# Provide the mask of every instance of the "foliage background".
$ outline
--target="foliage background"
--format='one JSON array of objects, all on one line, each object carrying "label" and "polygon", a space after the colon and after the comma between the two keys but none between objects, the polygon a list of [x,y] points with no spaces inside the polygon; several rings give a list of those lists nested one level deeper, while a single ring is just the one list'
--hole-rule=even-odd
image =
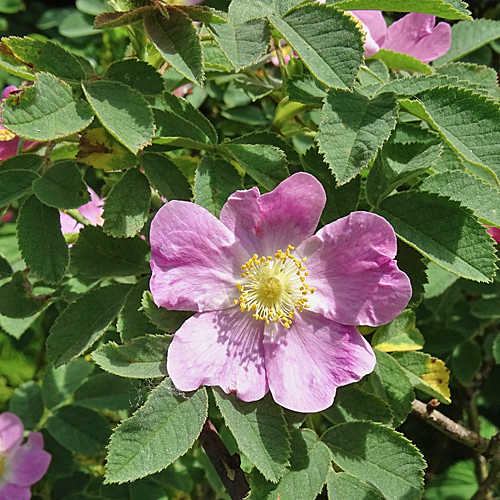
[{"label": "foliage background", "polygon": [[[134,332],[160,335],[168,323],[171,334],[183,318],[162,316],[147,300],[147,249],[137,237],[126,251],[132,267],[117,278],[107,276],[108,262],[89,271],[93,244],[112,244],[97,230],[87,229],[88,246],[76,246],[72,254],[72,267],[62,287],[52,287],[50,279],[35,282],[39,302],[22,299],[22,273],[13,279],[13,271],[23,271],[14,227],[25,198],[24,194],[4,208],[14,214],[13,220],[0,224],[1,269],[0,310],[0,411],[12,411],[20,415],[28,430],[41,429],[54,460],[45,479],[33,488],[34,498],[55,500],[169,498],[229,498],[201,446],[197,445],[162,472],[126,485],[103,484],[105,447],[115,426],[141,406],[159,380],[147,376],[124,378],[105,370],[106,358],[81,356],[56,369],[51,363],[57,356],[47,357],[46,342],[49,332],[57,332],[57,319],[66,306],[95,285],[96,280],[108,279],[114,288],[110,297],[93,297],[88,309],[105,300],[125,306],[116,323],[112,314],[102,320],[106,331],[99,341],[99,347],[111,341],[127,343],[137,336]],[[422,279],[416,288],[425,287],[425,293],[413,301],[415,316],[408,314],[399,327],[412,338],[425,338],[424,352],[444,360],[451,371],[451,404],[438,410],[489,440],[496,435],[500,426],[500,341],[498,325],[500,318],[500,290],[498,280],[489,284],[477,283],[444,270],[428,258],[424,262],[429,283]],[[292,140],[278,143],[286,154],[290,172],[303,168],[317,174],[331,198],[339,201],[340,211],[347,213],[356,207],[340,206],[359,188],[354,180],[338,192],[325,165],[310,148],[314,143],[306,129],[317,131],[321,118],[319,107],[309,102],[296,122],[288,116],[276,124],[277,96],[249,71],[239,81],[230,75],[208,74],[204,88],[195,87],[186,99],[213,124],[220,137],[230,139],[274,127]],[[94,0],[49,4],[30,0],[28,8],[17,11],[16,0],[0,2],[4,9],[13,9],[0,18],[0,35],[31,36],[39,40],[50,39],[89,61],[100,76],[112,62],[130,55],[129,39],[124,27],[95,32],[92,21],[103,10],[104,2]],[[407,397],[385,397],[393,412],[401,411],[399,430],[417,446],[427,461],[425,499],[470,499],[488,472],[484,459],[464,443],[457,443],[410,412]],[[175,149],[156,145],[141,165],[164,197],[191,198],[187,181],[200,187],[194,200],[216,212],[240,180],[234,169],[210,180],[222,191],[218,196],[203,188],[199,175],[199,149],[189,146]],[[499,70],[500,29],[494,37],[458,60]],[[228,414],[222,420],[223,397],[210,394],[210,416],[231,453],[243,447],[229,431]],[[86,184],[106,197],[123,175],[117,172],[81,167]],[[478,174],[478,169],[441,141],[444,152],[432,165],[432,174],[460,169]],[[155,154],[166,152],[182,174],[175,183],[163,185],[155,176]],[[334,410],[306,417],[304,426],[320,435],[342,420]],[[500,7],[496,2],[476,1],[468,5],[475,19],[491,19],[500,24]],[[77,140],[62,143],[53,149],[51,160],[70,159],[77,153]],[[429,163],[417,165],[412,180],[400,183],[400,191],[408,190],[429,174]],[[339,391],[339,408],[360,407],[363,400],[355,390],[346,389],[343,401]],[[273,181],[246,170],[245,187],[259,181],[264,188],[272,189]],[[384,411],[385,406],[373,401],[370,419],[385,423],[391,420]],[[485,205],[485,198],[458,200],[474,211],[479,220],[499,223],[478,213],[475,205]],[[20,85],[23,79],[0,69],[0,86]],[[174,73],[164,76],[168,90],[174,89],[186,80]],[[300,77],[308,71],[293,60],[288,69],[290,77]],[[207,0],[204,4],[226,12],[229,1]],[[152,198],[148,221],[162,202],[157,191]],[[355,479],[345,498],[340,491],[330,497],[352,499],[355,487],[361,488]],[[412,142],[431,147],[432,141],[405,140],[402,125],[400,145]],[[492,100],[498,100],[500,92],[496,84],[487,89]],[[368,488],[359,498],[379,498],[375,490]],[[9,316],[12,307],[32,308],[14,317]],[[370,67],[377,76],[386,70],[373,60]],[[397,387],[397,376],[389,374],[385,384]],[[445,193],[442,186],[427,186],[427,192]],[[249,472],[253,465],[242,455],[242,468]],[[150,314],[146,317],[132,305],[141,303]],[[156,352],[164,351],[168,342],[161,337]],[[257,490],[263,484],[254,471],[253,484]],[[206,172],[213,172],[216,164],[203,163]],[[304,420],[286,412],[291,423]],[[417,397],[426,401],[432,398],[417,390]],[[371,383],[364,384],[367,391],[377,394]],[[493,128],[498,131],[500,120],[495,115]],[[315,493],[305,492],[303,498],[314,498]],[[44,293],[52,297],[45,308]],[[370,75],[366,75],[363,84],[371,85]],[[340,215],[333,208],[330,214],[333,219]],[[369,424],[358,423],[360,433]],[[282,77],[275,69],[274,83]],[[368,208],[368,201],[362,201],[359,208]],[[403,90],[398,97],[416,92]],[[316,445],[311,437],[309,452]],[[393,13],[392,20],[403,14]],[[128,295],[132,283],[135,291]],[[116,235],[124,236],[118,227]]]}]

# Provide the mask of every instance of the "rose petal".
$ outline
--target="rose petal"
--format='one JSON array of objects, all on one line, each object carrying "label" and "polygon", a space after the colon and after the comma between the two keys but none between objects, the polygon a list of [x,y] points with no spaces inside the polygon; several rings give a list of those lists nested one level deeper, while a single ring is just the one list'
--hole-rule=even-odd
[{"label": "rose petal", "polygon": [[392,51],[404,53],[414,57],[424,62],[429,62],[445,54],[449,49],[451,45],[451,28],[449,24],[443,22],[434,27],[435,20],[435,16],[417,13],[410,13],[389,26],[383,48]]},{"label": "rose petal", "polygon": [[0,500],[31,500],[31,492],[29,487],[25,487],[14,484],[7,483],[0,487]]},{"label": "rose petal", "polygon": [[260,256],[273,255],[278,249],[285,250],[290,245],[296,246],[314,233],[326,200],[326,196],[322,186],[316,178],[309,174],[301,172],[293,175],[282,182],[271,192],[260,195],[257,188],[243,191],[238,191],[229,197],[220,214],[220,220],[242,243],[245,249],[252,255],[256,253]]},{"label": "rose petal", "polygon": [[496,227],[489,227],[487,232],[492,236],[496,243],[500,243],[500,229]]},{"label": "rose petal", "polygon": [[265,330],[272,329],[272,334],[265,336],[264,344],[269,387],[275,401],[280,405],[291,410],[306,413],[321,411],[329,407],[333,402],[337,387],[358,381],[373,370],[376,360],[372,349],[355,327],[342,325],[309,311],[297,315],[289,330],[279,325],[271,325]]},{"label": "rose petal", "polygon": [[235,306],[233,302],[239,295],[236,283],[241,280],[241,265],[247,261],[249,256],[235,240],[234,235],[215,217],[206,210],[192,202],[172,201],[163,206],[152,221],[150,235],[152,252],[151,265],[153,272],[150,287],[156,304],[171,309],[198,311],[213,310]]},{"label": "rose petal", "polygon": [[381,11],[361,10],[356,10],[351,13],[359,19],[367,30],[367,39],[365,43],[365,50],[368,56],[374,55],[383,44],[386,36],[387,28],[386,22]]},{"label": "rose petal", "polygon": [[219,386],[226,393],[234,392],[242,401],[253,401],[261,399],[268,392],[268,387],[264,363],[264,351],[262,344],[264,324],[252,318],[251,313],[241,312],[238,307],[222,311],[218,311],[196,314],[185,322],[175,335],[168,349],[167,362],[167,371],[176,387],[183,391],[193,391],[202,385]]},{"label": "rose petal", "polygon": [[104,200],[100,198],[94,190],[88,187],[91,197],[91,201],[85,204],[78,209],[79,212],[95,226],[102,225],[103,221],[102,217]]},{"label": "rose petal", "polygon": [[5,471],[5,478],[8,482],[22,486],[29,486],[39,481],[46,472],[51,460],[51,455],[43,449],[43,437],[40,433],[34,432],[28,436],[28,442],[17,449],[12,457],[9,464],[8,470]]},{"label": "rose petal", "polygon": [[407,305],[411,297],[411,287],[409,279],[406,274],[398,269],[394,259],[397,249],[396,237],[392,226],[380,216],[366,212],[354,212],[350,215],[325,226],[296,250],[298,257],[308,257],[305,265],[308,272],[307,283],[317,289],[309,298],[309,304],[312,311],[320,312],[332,320],[349,325],[365,325],[378,326],[389,322],[399,315]]},{"label": "rose petal", "polygon": [[22,443],[24,426],[20,418],[16,415],[9,412],[0,414],[0,452],[5,452],[10,451],[19,446]]},{"label": "rose petal", "polygon": [[13,85],[9,85],[3,89],[1,97],[2,100],[6,99],[10,94],[11,93],[18,90],[18,87],[17,87]]}]

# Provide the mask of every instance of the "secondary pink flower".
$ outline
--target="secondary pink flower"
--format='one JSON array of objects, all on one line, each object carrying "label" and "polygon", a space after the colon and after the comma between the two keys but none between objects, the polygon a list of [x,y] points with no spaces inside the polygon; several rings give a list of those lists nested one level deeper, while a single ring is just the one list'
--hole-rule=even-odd
[{"label": "secondary pink flower", "polygon": [[374,369],[375,357],[370,346],[356,329],[355,325],[382,325],[394,319],[406,307],[411,295],[410,279],[395,265],[396,239],[393,229],[386,220],[372,213],[355,212],[322,228],[314,235],[326,198],[323,187],[311,174],[295,173],[271,192],[261,195],[256,187],[232,194],[221,211],[219,220],[197,204],[171,200],[160,209],[151,224],[152,270],[151,290],[156,304],[163,307],[196,312],[176,333],[168,351],[167,370],[175,386],[182,391],[192,391],[203,385],[219,386],[227,393],[233,392],[244,401],[257,401],[270,390],[276,402],[284,407],[301,412],[316,412],[329,407],[334,399],[336,388],[359,380]]},{"label": "secondary pink flower", "polygon": [[445,22],[441,22],[435,27],[435,16],[417,13],[410,13],[389,26],[385,40],[382,46],[384,49],[407,54],[424,62],[429,62],[445,54],[449,49],[451,45],[451,28],[449,24]]},{"label": "secondary pink flower", "polygon": [[[17,136],[0,125],[0,161],[2,161],[13,156],[17,154],[19,145],[19,137]],[[1,98],[2,98],[2,101],[7,98],[10,94],[19,89],[14,86],[8,86],[3,90]],[[25,141],[23,145],[23,149],[25,149],[32,145],[37,143],[34,141]]]},{"label": "secondary pink flower", "polygon": [[451,46],[451,27],[447,22],[441,22],[435,27],[435,16],[418,13],[409,13],[386,28],[385,21],[380,11],[372,11],[361,10],[352,12],[362,23],[365,30],[366,38],[365,49],[367,56],[373,55],[381,49],[407,54],[424,62],[429,62],[445,54]]},{"label": "secondary pink flower", "polygon": [[23,438],[23,423],[15,414],[7,412],[0,415],[0,500],[27,500],[31,498],[30,486],[40,480],[47,471],[51,458],[50,454],[43,449],[43,436],[37,432],[31,432],[26,443],[21,445]]},{"label": "secondary pink flower", "polygon": [[[103,221],[102,217],[104,200],[99,197],[95,191],[88,187],[91,197],[91,201],[78,208],[78,211],[94,226],[102,225]],[[68,214],[61,212],[60,217],[62,232],[62,234],[79,232],[83,228],[83,224],[79,223]]]},{"label": "secondary pink flower", "polygon": [[366,38],[364,48],[367,56],[371,56],[378,52],[384,43],[387,31],[387,26],[381,11],[359,10],[357,11],[352,11],[352,13],[362,24],[362,30],[364,33]]},{"label": "secondary pink flower", "polygon": [[496,227],[489,227],[487,232],[492,236],[495,241],[495,242],[500,244],[500,229]]}]

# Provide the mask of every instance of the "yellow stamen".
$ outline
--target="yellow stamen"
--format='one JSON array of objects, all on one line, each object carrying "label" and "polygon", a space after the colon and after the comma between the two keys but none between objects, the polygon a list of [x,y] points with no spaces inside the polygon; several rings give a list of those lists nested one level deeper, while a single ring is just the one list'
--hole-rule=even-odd
[{"label": "yellow stamen", "polygon": [[300,312],[309,307],[307,296],[313,293],[315,289],[305,283],[305,278],[308,274],[303,264],[308,258],[299,259],[292,254],[294,247],[289,244],[285,251],[279,250],[272,256],[259,256],[255,254],[245,263],[240,267],[244,271],[241,275],[243,281],[236,285],[240,294],[239,299],[234,301],[235,305],[239,305],[241,312],[253,312],[252,316],[259,321],[263,321],[267,324],[280,322],[286,329],[290,328],[296,312]]}]

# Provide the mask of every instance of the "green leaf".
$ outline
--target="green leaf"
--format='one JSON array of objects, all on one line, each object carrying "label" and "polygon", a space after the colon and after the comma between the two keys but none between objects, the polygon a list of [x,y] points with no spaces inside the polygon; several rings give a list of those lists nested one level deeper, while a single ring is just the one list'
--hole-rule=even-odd
[{"label": "green leaf", "polygon": [[39,385],[33,381],[28,381],[15,389],[9,401],[9,411],[15,414],[21,418],[25,429],[32,430],[35,428],[42,417],[44,409],[41,394],[41,389]]},{"label": "green leaf", "polygon": [[246,403],[238,399],[234,394],[226,395],[220,390],[214,390],[215,401],[221,412],[225,422],[233,435],[241,452],[249,459],[268,481],[277,483],[286,471],[286,466],[290,465],[288,460],[291,454],[290,439],[282,409],[272,399],[269,395],[258,402]]},{"label": "green leaf", "polygon": [[143,95],[150,96],[160,94],[164,91],[163,79],[158,71],[147,62],[132,58],[115,61],[111,63],[106,72],[106,77],[111,80],[123,83],[131,87]]},{"label": "green leaf", "polygon": [[301,158],[301,163],[305,171],[310,173],[316,177],[322,184],[326,193],[326,204],[321,216],[321,220],[323,224],[327,224],[347,215],[357,209],[360,194],[361,182],[360,177],[356,177],[346,184],[342,186],[338,186],[332,173],[321,156],[315,148],[309,148]]},{"label": "green leaf", "polygon": [[29,192],[31,189],[33,181],[39,178],[39,175],[35,172],[24,170],[8,170],[4,171],[0,171],[0,207],[4,206],[17,199]]},{"label": "green leaf", "polygon": [[387,142],[377,156],[366,180],[366,192],[368,200],[373,206],[379,205],[381,201],[393,192],[396,188],[430,168],[437,162],[443,150],[442,146],[438,144],[430,145],[418,143],[403,145],[395,143]]},{"label": "green leaf", "polygon": [[127,410],[138,406],[141,402],[142,389],[138,382],[109,373],[100,373],[87,379],[75,392],[73,400],[73,404],[80,406],[97,409],[114,411]]},{"label": "green leaf", "polygon": [[267,20],[263,19],[249,19],[247,21],[233,24],[232,22],[207,26],[223,53],[231,63],[237,71],[247,67],[257,62],[267,51],[271,34]]},{"label": "green leaf", "polygon": [[393,420],[393,413],[390,407],[386,402],[372,394],[364,390],[356,384],[352,384],[337,389],[334,404],[329,408],[321,413],[334,425],[341,423],[355,421],[372,421],[379,422],[386,425],[391,425]]},{"label": "green leaf", "polygon": [[290,175],[287,166],[286,157],[283,151],[276,147],[262,144],[257,145],[239,144],[229,143],[223,145],[233,156],[245,172],[252,177],[265,188],[268,190],[272,190],[282,181]]},{"label": "green leaf", "polygon": [[8,261],[0,252],[0,280],[7,279],[5,278],[10,278],[13,272],[13,270]]},{"label": "green leaf", "polygon": [[71,249],[71,262],[80,273],[90,278],[101,278],[108,277],[129,276],[148,272],[149,268],[147,260],[149,249],[147,243],[138,236],[132,238],[122,239],[114,238],[105,234],[102,228],[89,225],[83,228],[79,233],[78,240]]},{"label": "green leaf", "polygon": [[373,159],[396,125],[398,113],[395,93],[383,93],[371,99],[359,93],[338,89],[330,89],[323,108],[323,113],[317,138],[320,152],[324,154],[326,160],[340,185],[344,184],[354,177]]},{"label": "green leaf", "polygon": [[393,356],[396,361],[401,365],[413,386],[443,403],[447,404],[451,403],[449,385],[449,371],[444,362],[423,352],[396,352]]},{"label": "green leaf", "polygon": [[11,54],[9,48],[2,43],[0,43],[0,67],[7,72],[25,80],[30,81],[35,80],[36,76],[34,70]]},{"label": "green leaf", "polygon": [[[409,191],[396,194],[384,200],[376,211],[388,220],[394,228],[397,235],[407,243],[444,268],[460,276],[477,281],[491,281],[496,269],[496,258],[492,251],[493,242],[482,225],[474,218],[471,211],[452,200],[430,193]],[[474,246],[470,245],[470,241],[474,241]],[[435,218],[438,213],[440,218]]]},{"label": "green leaf", "polygon": [[175,145],[180,141],[174,139],[182,139],[181,145],[184,145],[186,140],[189,140],[193,147],[200,149],[205,145],[209,145],[217,143],[218,137],[215,129],[209,120],[186,100],[175,96],[169,93],[165,93],[160,97],[155,99],[153,104],[155,121],[157,128],[155,139],[155,143],[171,143]]},{"label": "green leaf", "polygon": [[388,324],[382,326],[377,329],[372,339],[371,343],[374,348],[384,352],[403,351],[412,351],[421,349],[424,344],[424,338],[415,324],[416,320],[415,314],[412,310],[408,309],[401,313],[398,317]]},{"label": "green leaf", "polygon": [[498,97],[500,91],[497,80],[497,74],[494,69],[486,66],[476,64],[459,62],[453,62],[435,68],[436,73],[453,77],[457,77],[459,80],[467,82],[469,85],[474,84],[488,91],[491,97]]},{"label": "green leaf", "polygon": [[0,3],[0,12],[6,14],[14,14],[25,9],[26,8],[24,3],[23,0],[2,0]]},{"label": "green leaf", "polygon": [[479,485],[476,473],[475,463],[472,459],[463,460],[456,462],[444,471],[429,481],[426,486],[426,500],[441,500],[445,499],[462,500],[467,500],[471,499],[478,489]]},{"label": "green leaf", "polygon": [[325,5],[308,3],[293,9],[282,17],[274,15],[269,16],[270,21],[297,53],[314,76],[319,80],[329,86],[346,89],[351,87],[362,63],[363,55],[363,45],[362,34],[356,27],[356,21],[334,8]]},{"label": "green leaf", "polygon": [[168,333],[174,333],[193,313],[186,311],[167,310],[166,308],[156,306],[150,292],[144,292],[142,301],[142,305],[144,312],[150,321],[161,330]]},{"label": "green leaf", "polygon": [[93,371],[94,365],[89,361],[82,358],[78,358],[68,363],[67,365],[56,368],[49,366],[46,371],[43,379],[42,392],[43,403],[48,409],[52,409],[60,405],[68,400],[72,396],[74,392]]},{"label": "green leaf", "polygon": [[459,59],[500,37],[500,21],[488,19],[473,19],[475,20],[462,21],[455,24],[451,28],[452,33],[450,49],[445,54],[434,61],[434,65],[443,65],[449,62]]},{"label": "green leaf", "polygon": [[277,498],[299,500],[310,500],[317,497],[326,481],[331,461],[328,449],[325,444],[318,440],[316,433],[308,429],[295,429],[291,431],[292,442],[291,440],[292,453],[290,460],[290,465],[285,474],[277,484],[265,480],[263,476],[254,468],[249,475],[251,490],[248,500],[276,500]]},{"label": "green leaf", "polygon": [[129,238],[135,236],[145,223],[148,216],[151,196],[151,192],[148,180],[138,169],[130,169],[124,173],[120,180],[114,185],[106,199],[103,215],[104,220],[103,229],[106,233],[114,237],[125,237]]},{"label": "green leaf", "polygon": [[27,170],[31,171],[36,172],[42,167],[43,163],[43,157],[36,154],[31,154],[24,153],[11,157],[0,162],[0,173],[9,170]]},{"label": "green leaf", "polygon": [[82,87],[92,108],[107,131],[133,153],[136,153],[150,143],[154,133],[154,124],[152,111],[146,99],[138,92],[131,87],[120,82],[101,80],[97,80],[91,83],[82,83]]},{"label": "green leaf", "polygon": [[439,296],[443,293],[454,283],[459,279],[457,275],[453,274],[439,266],[434,262],[429,262],[427,273],[428,278],[428,282],[425,287],[425,298],[428,299]]},{"label": "green leaf", "polygon": [[500,318],[500,297],[496,296],[494,297],[480,298],[477,302],[473,303],[471,308],[471,312],[475,317],[483,319],[495,319]]},{"label": "green leaf", "polygon": [[[336,6],[346,10],[377,10],[401,12],[417,12],[426,14],[430,14],[447,19],[470,19],[470,13],[467,9],[467,4],[460,0],[406,0],[402,2],[399,0],[341,0],[340,2],[336,2]],[[328,3],[332,0],[327,0]]]},{"label": "green leaf", "polygon": [[186,178],[179,169],[167,156],[157,153],[145,153],[140,156],[140,164],[146,176],[150,182],[167,201],[175,199],[189,201],[192,199],[192,192],[191,187]]},{"label": "green leaf", "polygon": [[128,284],[114,284],[106,287],[91,290],[72,303],[64,310],[50,329],[50,334],[47,340],[47,349],[49,358],[54,362],[55,366],[63,365],[81,354],[97,340],[104,332],[118,313],[122,306],[125,299],[131,288]]},{"label": "green leaf", "polygon": [[295,149],[280,135],[266,131],[256,131],[236,138],[231,141],[232,144],[267,145],[274,146],[282,150],[285,154],[289,163],[298,164],[300,163],[299,155]]},{"label": "green leaf", "polygon": [[50,168],[44,172],[44,174],[33,182],[33,189],[35,194],[41,202],[47,205],[61,210],[78,208],[90,200],[90,195],[79,168],[74,160],[65,160],[56,163]]},{"label": "green leaf", "polygon": [[492,350],[493,356],[496,363],[496,364],[500,364],[500,333],[496,335],[496,336],[493,343]]},{"label": "green leaf", "polygon": [[147,15],[144,19],[144,27],[147,35],[150,40],[164,58],[169,63],[180,73],[189,80],[201,86],[205,78],[203,68],[202,52],[198,33],[189,16],[180,9],[172,6],[166,7],[168,14],[167,18],[158,13],[157,15]]},{"label": "green leaf", "polygon": [[202,5],[177,5],[176,8],[187,14],[192,21],[208,24],[226,23],[227,22],[225,13]]},{"label": "green leaf", "polygon": [[103,452],[111,433],[107,420],[95,411],[85,408],[71,405],[67,405],[62,407],[47,418],[46,426],[51,435],[64,447],[75,453],[87,455],[95,455]]},{"label": "green leaf", "polygon": [[331,452],[333,461],[346,472],[361,480],[373,486],[388,500],[420,500],[423,490],[423,475],[426,464],[419,450],[401,434],[389,428],[377,423],[367,422],[351,422],[338,425],[326,431],[321,438],[328,446]]},{"label": "green leaf", "polygon": [[82,57],[77,56],[67,50],[61,45],[48,39],[33,38],[27,37],[22,38],[16,37],[2,38],[2,41],[12,52],[15,57],[29,66],[33,70],[38,73],[43,72],[49,73],[63,80],[74,83],[78,83],[94,73],[88,61]]},{"label": "green leaf", "polygon": [[199,435],[207,416],[208,400],[206,391],[203,387],[193,394],[174,395],[174,391],[169,379],[165,379],[161,384],[152,391],[146,402],[141,408],[114,430],[108,448],[106,482],[111,483],[130,481],[155,473],[165,468],[189,449]]},{"label": "green leaf", "polygon": [[500,213],[498,209],[500,205],[500,191],[481,179],[462,171],[455,170],[445,172],[430,176],[425,179],[418,185],[418,189],[424,191],[431,192],[448,197],[459,202],[474,211],[477,217],[487,224],[500,226]]},{"label": "green leaf", "polygon": [[156,334],[161,332],[149,320],[142,309],[141,305],[143,294],[149,287],[150,276],[149,275],[142,278],[136,283],[131,291],[128,295],[122,308],[118,316],[117,328],[120,333],[121,340],[125,343],[137,337],[141,337],[146,334]]},{"label": "green leaf", "polygon": [[328,476],[328,500],[383,500],[383,498],[365,483],[359,479],[345,472],[341,472],[337,473],[333,472]]},{"label": "green leaf", "polygon": [[411,247],[401,240],[397,240],[398,250],[396,258],[399,269],[406,273],[410,279],[412,290],[412,297],[407,307],[414,307],[420,303],[423,298],[424,290],[424,286],[427,282],[427,266],[425,261],[427,261],[418,251]]},{"label": "green leaf", "polygon": [[389,404],[394,414],[393,426],[397,427],[405,421],[406,417],[411,410],[411,404],[415,396],[412,384],[411,383],[403,370],[394,358],[388,354],[381,351],[374,350],[378,361],[373,373],[365,380],[363,387],[371,392],[376,396]]},{"label": "green leaf", "polygon": [[152,6],[145,6],[129,11],[105,12],[97,16],[94,21],[94,29],[104,29],[124,26],[135,23],[142,20],[146,15],[154,13],[157,10]]},{"label": "green leaf", "polygon": [[94,117],[94,113],[86,102],[80,100],[74,101],[73,92],[70,86],[53,75],[44,73],[38,73],[36,83],[32,86],[26,87],[22,92],[16,95],[12,95],[2,103],[2,113],[3,125],[16,134],[28,139],[37,141],[58,140],[83,130],[90,124]]},{"label": "green leaf", "polygon": [[446,88],[434,88],[417,94],[416,100],[400,100],[401,105],[411,113],[427,121],[460,156],[477,165],[489,167],[496,175],[500,175],[500,109],[498,104],[490,99],[476,94],[472,91],[457,87],[450,87]]},{"label": "green leaf", "polygon": [[451,359],[451,366],[452,374],[462,385],[467,386],[472,382],[475,376],[480,370],[482,362],[482,357],[481,350],[477,342],[473,340],[468,340],[459,344],[453,351]]},{"label": "green leaf", "polygon": [[204,156],[201,161],[197,170],[196,175],[194,188],[195,196],[195,203],[205,208],[211,213],[217,216],[230,195],[239,189],[243,189],[243,181],[240,175],[230,163],[223,159],[219,158],[213,159],[208,156]]},{"label": "green leaf", "polygon": [[61,232],[59,210],[42,204],[33,194],[25,201],[20,210],[17,222],[17,234],[19,249],[24,260],[33,273],[48,283],[57,283],[61,281],[69,264],[69,254],[66,242]]},{"label": "green leaf", "polygon": [[157,378],[166,376],[166,355],[168,347],[172,339],[171,335],[144,335],[146,336],[134,338],[126,344],[120,345],[110,342],[100,347],[92,353],[92,359],[104,370],[122,377],[137,378]]},{"label": "green leaf", "polygon": [[440,74],[435,74],[433,75],[419,75],[396,79],[380,87],[380,92],[390,91],[395,92],[398,96],[411,97],[421,92],[434,88],[442,86],[458,86],[468,88],[472,86],[471,82],[461,80],[457,77]]},{"label": "green leaf", "polygon": [[320,108],[323,104],[323,101],[327,94],[327,87],[322,83],[311,75],[302,75],[298,76],[292,77],[286,81],[286,91],[290,99],[288,100]]},{"label": "green leaf", "polygon": [[408,71],[413,72],[418,72],[430,75],[434,72],[429,65],[407,54],[392,51],[385,49],[380,49],[377,53],[370,57],[370,59],[379,60],[385,63],[388,68]]},{"label": "green leaf", "polygon": [[32,284],[27,280],[24,271],[16,271],[12,276],[11,280],[3,284],[0,288],[0,314],[10,318],[15,318],[17,319],[30,317],[40,311],[46,306],[50,299],[50,295],[44,295],[34,296],[32,292]]}]

